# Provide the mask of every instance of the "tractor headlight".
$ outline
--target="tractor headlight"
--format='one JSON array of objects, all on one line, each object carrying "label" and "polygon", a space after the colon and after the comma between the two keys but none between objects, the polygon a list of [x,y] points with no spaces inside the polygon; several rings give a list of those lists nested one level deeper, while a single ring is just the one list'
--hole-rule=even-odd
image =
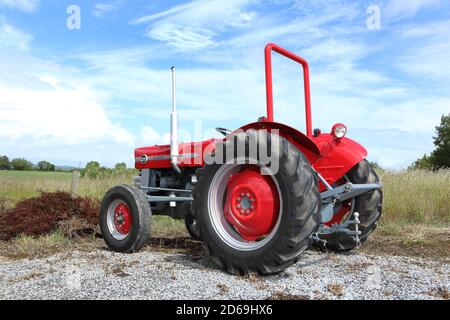
[{"label": "tractor headlight", "polygon": [[334,137],[338,139],[342,139],[347,133],[347,128],[345,125],[338,123],[340,124],[335,124],[332,129],[331,133]]}]

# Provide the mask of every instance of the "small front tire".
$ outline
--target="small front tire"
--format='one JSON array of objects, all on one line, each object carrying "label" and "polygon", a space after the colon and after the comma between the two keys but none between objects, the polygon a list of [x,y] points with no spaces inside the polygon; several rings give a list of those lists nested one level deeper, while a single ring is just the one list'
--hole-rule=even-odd
[{"label": "small front tire", "polygon": [[[360,221],[359,228],[361,234],[359,238],[362,245],[367,240],[370,235],[377,227],[382,211],[382,205],[383,197],[382,190],[375,190],[359,196],[353,199],[354,205],[353,212],[358,212]],[[380,180],[376,173],[367,160],[363,160],[351,169],[346,176],[351,183],[358,184],[378,183]],[[327,241],[327,249],[334,251],[348,251],[354,249],[357,245],[354,237],[342,232],[337,232],[331,234],[319,236],[323,239]],[[356,226],[350,224],[349,228],[354,231]],[[354,218],[351,214],[347,219]]]},{"label": "small front tire", "polygon": [[142,190],[133,186],[124,185],[120,185],[109,190],[104,197],[101,204],[99,218],[100,218],[99,225],[105,242],[110,249],[117,252],[128,253],[135,252],[142,248],[149,238],[150,234],[151,216],[152,218],[150,206]]}]

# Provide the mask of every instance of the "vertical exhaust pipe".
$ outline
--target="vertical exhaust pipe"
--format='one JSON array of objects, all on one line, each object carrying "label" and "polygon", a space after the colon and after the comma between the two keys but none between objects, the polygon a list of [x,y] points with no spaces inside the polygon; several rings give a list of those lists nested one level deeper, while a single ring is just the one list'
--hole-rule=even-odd
[{"label": "vertical exhaust pipe", "polygon": [[176,72],[175,67],[172,67],[172,107],[171,120],[170,149],[171,163],[174,170],[179,174],[181,174],[180,168],[178,167],[179,159],[178,131],[178,118],[176,102]]}]

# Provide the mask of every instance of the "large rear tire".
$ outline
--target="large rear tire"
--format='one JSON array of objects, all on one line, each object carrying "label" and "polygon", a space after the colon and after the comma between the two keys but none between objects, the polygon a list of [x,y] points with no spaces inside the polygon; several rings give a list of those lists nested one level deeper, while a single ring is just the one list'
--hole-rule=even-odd
[{"label": "large rear tire", "polygon": [[[234,167],[238,164],[210,164],[197,171],[198,182],[193,190],[193,210],[204,246],[215,262],[229,273],[236,274],[254,274],[267,275],[281,272],[298,261],[301,255],[311,244],[311,235],[317,231],[321,221],[320,210],[321,204],[317,178],[313,171],[309,162],[300,150],[283,138],[263,131],[250,130],[245,133],[240,133],[229,136],[222,146],[216,146],[216,155],[218,148],[222,147],[224,156],[234,140],[245,145],[245,163],[255,160],[260,163],[259,152],[256,159],[250,159],[249,142],[256,138],[258,148],[272,149],[271,158],[279,161],[279,170],[271,176],[258,176],[255,170],[247,167]],[[273,227],[263,236],[250,239],[238,231],[241,226],[232,224],[224,218],[228,202],[230,181],[243,172],[247,174],[247,170],[254,170],[250,174],[255,180],[273,187],[279,195],[273,195],[274,199],[279,199],[279,205],[274,212]],[[253,220],[255,214],[267,215],[269,208],[257,205],[267,200],[252,196],[259,193],[254,189],[255,185],[247,184],[248,194],[236,200],[248,202],[246,214],[240,205],[235,206]],[[236,150],[231,148],[235,158]],[[247,228],[250,235],[253,229]],[[227,169],[231,172],[228,177]]]},{"label": "large rear tire", "polygon": [[121,185],[112,188],[107,192],[102,201],[100,211],[100,229],[106,244],[112,250],[117,252],[128,253],[135,252],[142,248],[149,238],[150,234],[151,216],[152,218],[150,206],[143,191],[133,186]]},{"label": "large rear tire", "polygon": [[[361,232],[360,239],[361,244],[365,242],[371,234],[376,228],[382,212],[382,204],[383,196],[381,190],[374,190],[374,191],[361,195],[353,199],[354,205],[353,212],[358,212],[360,221],[359,228]],[[376,183],[380,181],[376,173],[367,160],[363,160],[349,171],[346,176],[346,177],[351,183],[358,184]],[[346,251],[354,249],[357,245],[353,237],[343,232],[336,232],[336,233],[325,235],[321,235],[321,238],[327,241],[327,248],[334,251]],[[354,224],[349,226],[350,230],[355,230]],[[352,214],[347,219],[353,218]]]}]

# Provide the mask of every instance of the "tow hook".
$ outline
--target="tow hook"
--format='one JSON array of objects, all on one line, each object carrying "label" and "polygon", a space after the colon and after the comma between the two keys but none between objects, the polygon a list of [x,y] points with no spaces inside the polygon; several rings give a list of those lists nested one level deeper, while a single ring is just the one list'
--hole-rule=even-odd
[{"label": "tow hook", "polygon": [[313,246],[317,248],[323,253],[327,253],[328,251],[326,246],[327,242],[325,239],[321,239],[318,234],[319,233],[314,233],[311,235],[312,243],[313,241]]}]

